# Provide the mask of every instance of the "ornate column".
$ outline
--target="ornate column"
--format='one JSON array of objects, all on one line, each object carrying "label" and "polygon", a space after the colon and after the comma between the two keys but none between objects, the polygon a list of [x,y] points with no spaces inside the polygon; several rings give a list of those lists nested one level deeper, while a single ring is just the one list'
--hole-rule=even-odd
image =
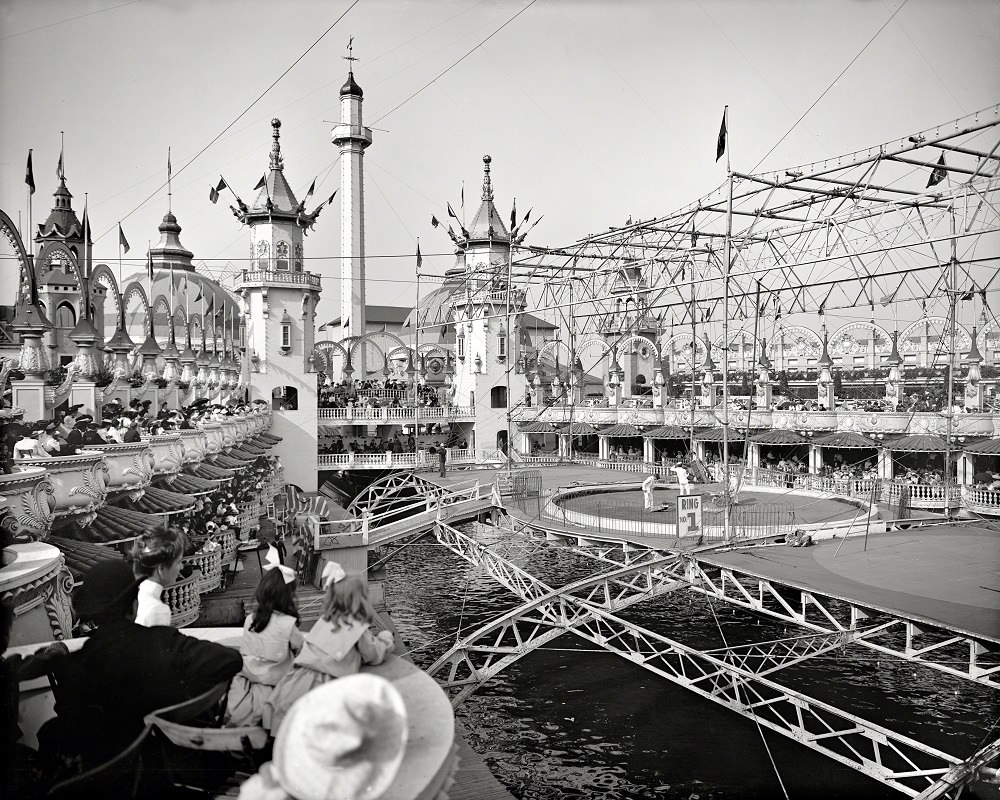
[{"label": "ornate column", "polygon": [[968,365],[968,372],[966,378],[964,405],[967,411],[980,411],[982,407],[982,391],[980,383],[981,375],[980,365],[983,360],[977,345],[977,329],[974,325],[972,329],[972,342],[970,351],[965,360]]},{"label": "ornate column", "polygon": [[766,352],[767,347],[765,338],[761,340],[761,354],[758,360],[758,377],[755,383],[756,388],[755,397],[756,404],[759,409],[770,409],[772,405],[772,383],[769,372],[772,366]]},{"label": "ornate column", "polygon": [[822,334],[823,338],[823,345],[821,357],[818,362],[819,370],[819,375],[817,379],[818,399],[818,404],[821,409],[832,410],[836,407],[836,402],[832,372],[833,361],[829,353],[828,344],[828,334],[824,323]]},{"label": "ornate column", "polygon": [[[710,340],[705,336],[706,357],[702,367],[703,374],[700,405],[704,408],[714,408],[717,403],[717,389],[714,372],[716,368],[711,352],[712,348]],[[692,357],[696,351],[692,344]]]},{"label": "ornate column", "polygon": [[898,408],[900,397],[904,390],[901,367],[902,359],[898,350],[898,331],[892,331],[892,347],[890,355],[887,359],[888,371],[886,380],[885,401],[889,408],[894,411]]},{"label": "ornate column", "polygon": [[39,542],[10,545],[3,550],[3,565],[0,569],[0,600],[14,608],[15,620],[10,640],[12,646],[70,638],[72,634],[71,594],[74,580],[59,549],[51,545]]}]

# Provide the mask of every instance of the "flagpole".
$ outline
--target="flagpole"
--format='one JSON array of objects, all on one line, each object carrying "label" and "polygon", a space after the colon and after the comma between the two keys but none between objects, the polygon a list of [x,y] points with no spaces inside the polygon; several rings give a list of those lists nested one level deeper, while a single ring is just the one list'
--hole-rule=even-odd
[{"label": "flagpole", "polygon": [[[416,300],[415,304],[416,312],[416,322],[414,336],[414,355],[417,356],[417,363],[419,366],[419,350],[420,318],[420,277],[421,257],[418,255],[416,267]],[[420,402],[419,393],[417,389],[418,384],[416,373],[414,373],[414,400],[415,404],[414,413],[414,446],[415,454],[420,448],[419,432],[420,420]],[[419,236],[416,249],[419,255]]]},{"label": "flagpole", "polygon": [[[27,240],[28,242],[27,249],[30,255],[33,251],[32,239],[33,237],[33,227],[32,214],[34,186],[33,185],[33,173],[32,176],[32,184],[28,186],[28,215]],[[32,150],[29,148],[29,163],[31,163]]]},{"label": "flagpole", "polygon": [[733,173],[730,166],[730,141],[728,121],[728,106],[726,106],[725,115],[727,138],[726,145],[728,194],[727,198],[726,231],[724,246],[723,280],[724,286],[723,343],[724,348],[723,365],[723,470],[725,481],[723,489],[724,495],[724,540],[728,542],[730,538],[730,510],[729,457],[729,389],[728,385],[729,367],[729,313],[731,250],[733,202]]},{"label": "flagpole", "polygon": [[119,231],[118,250],[119,250],[118,263],[119,268],[118,271],[118,280],[119,292],[121,287],[122,277],[122,247],[121,240],[122,234],[120,220],[118,222]]}]

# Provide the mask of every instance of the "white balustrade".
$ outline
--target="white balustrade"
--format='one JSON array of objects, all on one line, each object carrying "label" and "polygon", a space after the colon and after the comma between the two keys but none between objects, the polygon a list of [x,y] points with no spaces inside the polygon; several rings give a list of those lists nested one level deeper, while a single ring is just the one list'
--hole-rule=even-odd
[{"label": "white balustrade", "polygon": [[882,481],[881,501],[893,506],[898,504],[904,494],[908,495],[907,505],[913,508],[942,511],[948,508],[958,506],[962,496],[961,487],[954,485],[944,485],[913,484],[902,481]]},{"label": "white balustrade", "polygon": [[992,515],[1000,515],[1000,490],[996,490],[966,486],[962,490],[963,504],[965,508],[976,513]]}]

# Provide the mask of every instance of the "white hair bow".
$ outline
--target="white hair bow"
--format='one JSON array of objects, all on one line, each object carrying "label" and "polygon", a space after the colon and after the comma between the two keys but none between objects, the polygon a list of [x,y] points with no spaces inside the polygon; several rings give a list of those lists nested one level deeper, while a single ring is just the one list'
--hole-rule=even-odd
[{"label": "white hair bow", "polygon": [[296,572],[290,567],[281,564],[278,552],[273,545],[269,545],[264,561],[263,569],[266,571],[277,568],[280,572],[285,584],[289,584],[295,581],[296,577]]},{"label": "white hair bow", "polygon": [[325,564],[321,577],[321,582],[324,589],[328,588],[331,583],[336,583],[345,578],[346,573],[340,564],[336,562],[330,561]]}]

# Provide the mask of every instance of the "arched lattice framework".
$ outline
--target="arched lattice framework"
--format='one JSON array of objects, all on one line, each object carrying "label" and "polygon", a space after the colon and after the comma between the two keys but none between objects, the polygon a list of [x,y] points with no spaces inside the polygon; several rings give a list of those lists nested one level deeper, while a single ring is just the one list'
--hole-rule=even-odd
[{"label": "arched lattice framework", "polygon": [[561,368],[565,368],[572,365],[572,352],[568,345],[560,340],[554,340],[545,343],[539,349],[537,355],[538,363],[546,369],[554,369],[557,359]]},{"label": "arched lattice framework", "polygon": [[806,327],[794,325],[780,327],[768,346],[769,356],[776,369],[804,369],[808,366],[815,365],[822,353],[822,341],[818,333]]},{"label": "arched lattice framework", "polygon": [[588,336],[578,340],[576,348],[577,357],[582,365],[584,372],[589,374],[596,373],[603,376],[611,364],[611,346],[600,336]]},{"label": "arched lattice framework", "polygon": [[659,352],[654,342],[645,336],[637,335],[633,335],[625,338],[619,343],[617,349],[619,353],[630,353],[628,354],[641,353],[645,347],[647,355]]},{"label": "arched lattice framework", "polygon": [[[0,233],[7,242],[18,263],[18,280],[15,294],[12,298],[2,297],[4,304],[9,298],[14,306],[24,303],[34,304],[38,309],[38,282],[33,259],[28,253],[14,223],[6,213],[0,210]],[[48,322],[43,313],[41,322],[48,327]]]},{"label": "arched lattice framework", "polygon": [[132,281],[125,288],[122,294],[122,301],[125,306],[127,331],[134,342],[138,344],[143,341],[149,329],[149,321],[152,313],[150,303],[144,287],[137,281]]},{"label": "arched lattice framework", "polygon": [[[755,345],[755,337],[752,330],[745,328],[729,330],[729,353],[730,369],[741,370],[755,370],[755,355],[758,360],[762,354],[762,341],[758,338]],[[723,355],[727,350],[724,338],[720,333],[713,342],[713,357],[718,365],[721,373],[723,361]]]},{"label": "arched lattice framework", "polygon": [[884,327],[872,321],[847,323],[841,327],[829,337],[829,352],[834,361],[846,368],[861,366],[878,366],[883,356],[888,356],[892,348],[892,337]]},{"label": "arched lattice framework", "polygon": [[703,341],[699,339],[694,341],[694,355],[692,360],[692,333],[677,333],[663,343],[664,353],[661,348],[662,357],[669,360],[671,372],[690,372],[693,366],[695,370],[700,370],[705,361],[705,349]]},{"label": "arched lattice framework", "polygon": [[[391,358],[393,353],[401,351],[408,353],[410,348],[396,335],[387,331],[368,333],[360,337],[347,337],[355,340],[348,344],[348,339],[342,340],[342,344],[350,350],[352,366],[355,370],[355,378],[363,378],[368,374],[381,372],[386,358]],[[362,351],[364,355],[364,368],[362,371]]]},{"label": "arched lattice framework", "polygon": [[[928,315],[912,323],[901,332],[898,343],[898,348],[906,363],[915,363],[921,366],[930,366],[937,363],[946,363],[951,347],[950,342],[951,332],[948,318],[940,315]],[[961,325],[957,325],[955,346],[958,353],[967,353],[971,346],[971,336]]]},{"label": "arched lattice framework", "polygon": [[[331,340],[326,340],[315,343],[312,351],[321,369],[326,372],[328,378],[333,379],[342,377],[342,369],[348,358],[348,350],[339,342]],[[339,355],[339,362],[335,360]]]},{"label": "arched lattice framework", "polygon": [[85,275],[83,266],[74,249],[67,246],[62,242],[46,242],[42,246],[35,260],[36,264],[40,265],[43,276],[47,273],[51,265],[69,265],[80,288],[79,306],[74,310],[74,315],[84,319],[91,319],[91,311],[89,283]]},{"label": "arched lattice framework", "polygon": [[438,497],[447,490],[419,476],[409,472],[397,472],[386,476],[372,483],[352,501],[346,510],[349,516],[359,517],[363,509],[374,515],[381,514],[390,510],[394,505],[406,502],[412,502],[413,497],[422,496]]},{"label": "arched lattice framework", "polygon": [[[90,278],[92,288],[99,285],[105,288],[104,301],[105,305],[103,317],[104,324],[103,337],[106,342],[113,334],[117,327],[122,308],[122,298],[118,283],[112,270],[105,264],[96,264]],[[114,313],[108,313],[107,303],[110,299],[114,305]]]},{"label": "arched lattice framework", "polygon": [[157,294],[152,303],[154,326],[154,333],[156,340],[164,346],[168,340],[169,330],[172,319],[169,300],[164,294]]}]

